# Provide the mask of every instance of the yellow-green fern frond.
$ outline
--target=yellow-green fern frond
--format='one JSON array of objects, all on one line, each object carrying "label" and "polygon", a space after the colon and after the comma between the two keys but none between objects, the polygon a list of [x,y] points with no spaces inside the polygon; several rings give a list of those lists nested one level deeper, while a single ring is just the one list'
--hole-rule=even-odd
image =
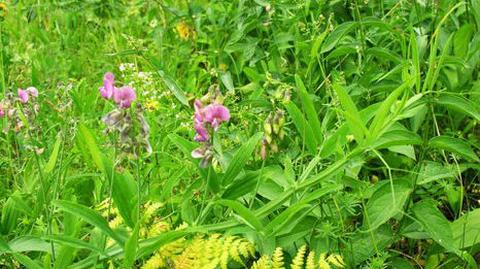
[{"label": "yellow-green fern frond", "polygon": [[291,264],[291,269],[303,269],[304,263],[304,259],[306,251],[306,245],[303,245],[297,252],[297,253]]},{"label": "yellow-green fern frond", "polygon": [[144,263],[141,269],[157,269],[165,267],[165,262],[162,256],[163,255],[157,254],[154,255]]},{"label": "yellow-green fern frond", "polygon": [[331,254],[327,259],[328,262],[333,265],[339,268],[343,268],[345,264],[344,263],[342,256],[337,254]]},{"label": "yellow-green fern frond", "polygon": [[331,267],[326,258],[327,253],[321,253],[320,256],[318,264],[319,269],[331,269]]},{"label": "yellow-green fern frond", "polygon": [[283,252],[281,248],[276,248],[273,254],[272,259],[272,269],[283,269],[284,267],[283,256]]},{"label": "yellow-green fern frond", "polygon": [[271,269],[271,260],[269,256],[263,255],[260,259],[253,263],[253,264],[251,267],[251,269]]},{"label": "yellow-green fern frond", "polygon": [[315,257],[315,253],[316,252],[312,251],[308,254],[306,261],[306,269],[318,269],[316,268]]}]

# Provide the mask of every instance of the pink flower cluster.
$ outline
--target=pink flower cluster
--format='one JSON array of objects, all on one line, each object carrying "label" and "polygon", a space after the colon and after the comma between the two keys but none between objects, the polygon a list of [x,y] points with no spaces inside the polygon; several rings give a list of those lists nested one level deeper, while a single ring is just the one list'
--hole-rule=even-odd
[{"label": "pink flower cluster", "polygon": [[25,90],[19,88],[18,91],[17,91],[20,102],[24,104],[27,103],[28,103],[30,97],[34,98],[38,97],[38,90],[34,87],[29,87]]},{"label": "pink flower cluster", "polygon": [[6,98],[4,100],[0,101],[0,118],[2,118],[6,115],[8,114],[9,116],[13,114],[14,108],[14,104],[15,100],[18,100],[20,103],[25,104],[29,102],[30,98],[34,99],[39,96],[38,95],[38,91],[35,87],[31,86],[24,90],[19,88],[17,91],[18,99],[14,98],[12,94],[8,94]]},{"label": "pink flower cluster", "polygon": [[136,100],[136,95],[134,89],[128,86],[124,86],[119,88],[115,87],[115,78],[113,73],[108,72],[104,75],[103,82],[103,86],[99,87],[99,91],[102,97],[108,100],[113,99],[119,108],[124,109],[130,108],[132,103]]},{"label": "pink flower cluster", "polygon": [[209,140],[210,138],[208,130],[209,127],[213,128],[214,131],[217,131],[221,123],[230,120],[230,115],[229,110],[225,106],[218,104],[211,104],[205,107],[200,100],[196,100],[194,104],[195,111],[194,118],[194,126],[196,133],[195,140],[199,142],[204,142]]}]

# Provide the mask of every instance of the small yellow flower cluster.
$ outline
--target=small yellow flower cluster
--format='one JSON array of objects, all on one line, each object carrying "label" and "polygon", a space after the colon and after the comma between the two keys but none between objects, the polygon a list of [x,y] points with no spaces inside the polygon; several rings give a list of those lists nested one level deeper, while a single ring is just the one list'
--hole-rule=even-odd
[{"label": "small yellow flower cluster", "polygon": [[196,37],[196,33],[194,29],[188,24],[184,21],[183,20],[179,22],[178,22],[175,27],[179,38],[186,41],[190,39],[195,39]]}]

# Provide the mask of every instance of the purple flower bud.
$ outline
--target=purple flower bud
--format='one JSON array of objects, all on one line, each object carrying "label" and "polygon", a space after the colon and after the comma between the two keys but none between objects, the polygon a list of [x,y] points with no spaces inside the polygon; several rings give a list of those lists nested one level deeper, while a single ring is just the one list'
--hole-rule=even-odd
[{"label": "purple flower bud", "polygon": [[111,99],[114,94],[115,89],[114,84],[115,81],[114,80],[115,78],[113,74],[114,73],[108,72],[104,75],[103,81],[104,85],[101,87],[99,89],[101,96],[106,99]]},{"label": "purple flower bud", "polygon": [[29,99],[29,95],[27,91],[21,89],[17,89],[19,90],[17,91],[20,102],[25,104],[26,103],[27,103]]},{"label": "purple flower bud", "polygon": [[132,102],[136,100],[136,96],[135,92],[132,88],[128,86],[124,86],[113,91],[113,98],[118,107],[124,109],[130,108]]}]

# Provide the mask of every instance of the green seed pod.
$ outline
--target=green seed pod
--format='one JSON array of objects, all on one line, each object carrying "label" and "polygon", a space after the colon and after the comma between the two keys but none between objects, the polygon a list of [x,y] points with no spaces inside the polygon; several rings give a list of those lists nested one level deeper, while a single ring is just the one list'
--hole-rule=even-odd
[{"label": "green seed pod", "polygon": [[271,135],[269,134],[268,133],[265,137],[265,141],[266,140],[268,144],[272,143],[273,139]]},{"label": "green seed pod", "polygon": [[276,153],[278,152],[278,148],[277,144],[273,141],[270,145],[270,149],[272,153]]}]

